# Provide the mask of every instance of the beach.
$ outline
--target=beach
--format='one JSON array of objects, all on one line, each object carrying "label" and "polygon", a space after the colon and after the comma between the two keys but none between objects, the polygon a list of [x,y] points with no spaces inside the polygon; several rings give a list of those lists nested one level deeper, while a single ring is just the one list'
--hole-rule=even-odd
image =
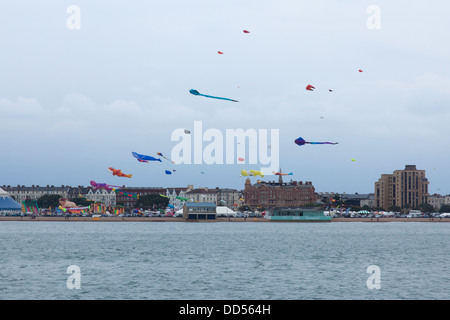
[{"label": "beach", "polygon": [[[0,221],[33,221],[40,222],[38,221],[73,222],[91,221],[102,222],[188,222],[265,222],[273,222],[261,217],[249,217],[245,218],[231,217],[218,217],[213,220],[187,220],[183,217],[119,217],[115,216],[111,217],[69,217],[41,216],[33,218],[29,216],[19,217],[21,216],[1,216]],[[331,222],[450,222],[450,218],[395,218],[391,217],[369,218],[341,218],[332,218]]]}]

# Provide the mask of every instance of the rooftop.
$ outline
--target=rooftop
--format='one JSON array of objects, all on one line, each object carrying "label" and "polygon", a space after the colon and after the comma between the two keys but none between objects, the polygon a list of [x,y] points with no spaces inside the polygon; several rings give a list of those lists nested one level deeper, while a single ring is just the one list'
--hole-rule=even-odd
[{"label": "rooftop", "polygon": [[216,203],[210,202],[187,202],[184,204],[188,207],[216,207]]}]

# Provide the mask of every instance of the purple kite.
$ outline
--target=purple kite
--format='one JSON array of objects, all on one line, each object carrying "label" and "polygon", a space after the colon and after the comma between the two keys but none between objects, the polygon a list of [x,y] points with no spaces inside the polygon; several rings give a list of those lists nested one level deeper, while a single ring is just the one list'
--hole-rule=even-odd
[{"label": "purple kite", "polygon": [[294,140],[297,145],[301,146],[305,144],[330,144],[334,145],[339,143],[337,142],[309,142],[305,141],[302,137],[300,137],[295,140]]},{"label": "purple kite", "polygon": [[110,190],[117,187],[118,188],[122,188],[119,186],[110,185],[103,183],[97,183],[94,181],[90,181],[91,186],[96,190],[100,188],[102,188],[109,191]]}]

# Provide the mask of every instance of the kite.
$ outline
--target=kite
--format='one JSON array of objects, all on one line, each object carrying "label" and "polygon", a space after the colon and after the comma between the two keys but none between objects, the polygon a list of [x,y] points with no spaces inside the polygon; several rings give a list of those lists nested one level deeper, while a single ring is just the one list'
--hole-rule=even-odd
[{"label": "kite", "polygon": [[137,198],[137,199],[139,198],[139,194],[128,193],[120,190],[112,189],[115,193],[119,195],[123,195],[128,197]]},{"label": "kite", "polygon": [[273,174],[276,175],[282,176],[293,175],[293,174],[292,172],[288,173],[284,173],[278,172],[273,171]]},{"label": "kite", "polygon": [[167,198],[171,198],[167,196],[162,194],[158,194],[161,196]]},{"label": "kite", "polygon": [[177,196],[175,197],[178,199],[184,201],[189,201],[192,199],[183,197]]},{"label": "kite", "polygon": [[253,170],[249,170],[248,172],[245,170],[241,170],[241,175],[244,176],[255,176],[260,175],[258,176],[264,177],[264,174],[260,171]]},{"label": "kite", "polygon": [[309,84],[306,86],[306,90],[311,91],[312,91],[316,88],[315,87]]},{"label": "kite", "polygon": [[333,90],[331,89],[329,89],[329,92],[333,92]]},{"label": "kite", "polygon": [[147,162],[152,161],[157,161],[162,162],[161,159],[159,159],[146,155],[139,154],[135,152],[132,152],[132,154],[138,161],[143,162],[149,163]]},{"label": "kite", "polygon": [[201,174],[207,174],[205,172],[201,171]]},{"label": "kite", "polygon": [[165,174],[170,175],[173,173],[169,170],[165,170]]},{"label": "kite", "polygon": [[115,169],[111,167],[108,167],[108,170],[114,175],[119,177],[123,177],[132,178],[132,174],[126,174],[122,173],[122,171],[118,169]]},{"label": "kite", "polygon": [[219,51],[218,50],[218,54],[223,54],[223,52]]},{"label": "kite", "polygon": [[303,138],[300,137],[293,141],[298,145],[301,146],[305,144],[330,144],[334,145],[339,143],[337,142],[308,142],[303,139]]},{"label": "kite", "polygon": [[354,162],[357,160],[353,158],[350,160]]},{"label": "kite", "polygon": [[237,159],[240,161],[245,161],[245,159],[240,157]]},{"label": "kite", "polygon": [[114,187],[120,188],[120,186],[109,185],[104,183],[97,183],[94,181],[90,181],[91,186],[96,190],[100,188],[102,188],[106,190],[113,190]]},{"label": "kite", "polygon": [[196,90],[191,88],[189,92],[194,95],[201,96],[209,98],[219,99],[226,100],[234,102],[239,102],[239,101],[227,98],[214,96],[207,95],[201,94]]},{"label": "kite", "polygon": [[364,71],[360,69],[357,71],[362,72]]},{"label": "kite", "polygon": [[247,30],[243,30],[244,33],[251,33]]},{"label": "kite", "polygon": [[175,163],[175,162],[164,156],[162,153],[159,152],[156,154],[166,159],[167,160],[173,162],[171,163]]},{"label": "kite", "polygon": [[190,134],[190,131],[186,129],[184,131],[185,134]]}]

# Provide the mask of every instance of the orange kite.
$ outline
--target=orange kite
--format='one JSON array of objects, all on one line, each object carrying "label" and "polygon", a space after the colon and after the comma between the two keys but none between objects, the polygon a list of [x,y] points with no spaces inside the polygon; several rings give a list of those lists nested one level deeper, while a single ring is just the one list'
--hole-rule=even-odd
[{"label": "orange kite", "polygon": [[118,169],[115,169],[111,167],[108,168],[108,169],[114,176],[123,177],[132,178],[132,174],[126,174],[122,173],[122,171]]}]

